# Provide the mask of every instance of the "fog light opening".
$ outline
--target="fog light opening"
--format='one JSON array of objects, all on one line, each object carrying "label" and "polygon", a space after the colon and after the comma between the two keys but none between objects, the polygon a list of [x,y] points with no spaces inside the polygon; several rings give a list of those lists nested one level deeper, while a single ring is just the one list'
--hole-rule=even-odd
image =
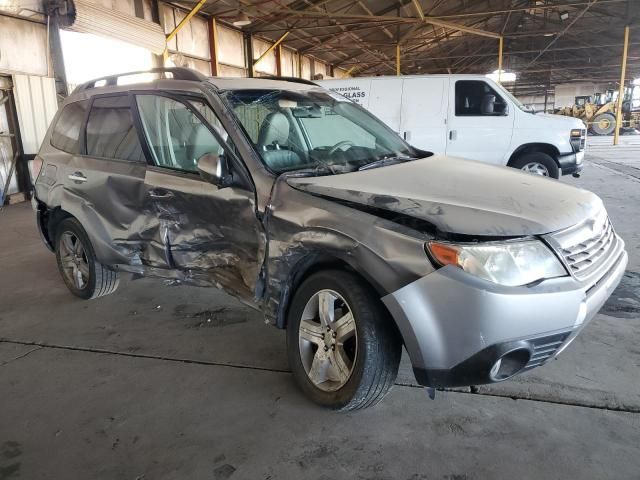
[{"label": "fog light opening", "polygon": [[518,349],[507,353],[498,359],[493,365],[489,373],[490,379],[495,382],[503,381],[508,379],[520,372],[527,364],[530,358],[530,352],[526,349]]}]

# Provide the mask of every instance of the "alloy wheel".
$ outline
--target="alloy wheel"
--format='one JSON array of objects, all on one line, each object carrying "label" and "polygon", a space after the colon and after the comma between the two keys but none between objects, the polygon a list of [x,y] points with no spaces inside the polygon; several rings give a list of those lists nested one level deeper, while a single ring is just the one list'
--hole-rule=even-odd
[{"label": "alloy wheel", "polygon": [[60,259],[64,275],[77,289],[81,290],[85,288],[89,280],[90,274],[89,265],[85,249],[79,238],[74,233],[66,231],[61,235],[59,248],[60,250]]},{"label": "alloy wheel", "polygon": [[309,379],[316,387],[324,391],[335,391],[343,387],[347,382],[352,374],[357,356],[357,336],[355,319],[352,310],[340,294],[332,290],[321,290],[313,295],[307,303],[302,314],[299,329],[299,348],[302,364]]}]

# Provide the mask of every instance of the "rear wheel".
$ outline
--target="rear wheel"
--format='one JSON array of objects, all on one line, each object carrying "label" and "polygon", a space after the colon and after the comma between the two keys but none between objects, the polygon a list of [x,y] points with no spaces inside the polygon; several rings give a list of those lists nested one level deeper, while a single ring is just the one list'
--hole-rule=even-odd
[{"label": "rear wheel", "polygon": [[396,378],[401,352],[401,342],[392,322],[383,306],[367,285],[356,276],[348,272],[333,270],[316,273],[303,282],[293,299],[288,315],[287,336],[287,348],[289,360],[295,380],[306,395],[317,404],[337,410],[353,410],[375,405],[388,393]]},{"label": "rear wheel", "polygon": [[602,113],[594,117],[591,127],[592,132],[597,135],[609,135],[613,133],[616,127],[616,120],[615,116],[611,113]]},{"label": "rear wheel", "polygon": [[560,175],[559,167],[553,158],[544,152],[533,152],[522,155],[512,162],[511,162],[509,166],[525,171],[525,172],[558,179]]},{"label": "rear wheel", "polygon": [[61,222],[57,230],[56,241],[56,256],[59,270],[66,285],[73,294],[84,299],[92,299],[112,293],[117,289],[119,281],[118,273],[97,261],[92,245],[86,233],[79,222],[73,218],[67,218]]}]

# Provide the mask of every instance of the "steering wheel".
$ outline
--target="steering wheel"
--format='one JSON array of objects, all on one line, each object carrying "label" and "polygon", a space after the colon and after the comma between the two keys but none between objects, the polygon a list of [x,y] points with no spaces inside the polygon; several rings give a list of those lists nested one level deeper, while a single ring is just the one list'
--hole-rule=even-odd
[{"label": "steering wheel", "polygon": [[345,140],[337,143],[333,146],[332,146],[328,152],[329,156],[330,155],[334,154],[337,150],[345,146],[350,145],[348,146],[352,146],[355,144],[351,141],[349,140]]}]

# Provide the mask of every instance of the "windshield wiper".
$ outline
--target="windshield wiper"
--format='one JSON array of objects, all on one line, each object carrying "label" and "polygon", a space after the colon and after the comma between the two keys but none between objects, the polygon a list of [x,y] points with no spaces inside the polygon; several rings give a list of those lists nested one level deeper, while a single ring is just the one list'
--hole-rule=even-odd
[{"label": "windshield wiper", "polygon": [[380,167],[392,164],[405,162],[416,159],[415,157],[405,156],[396,156],[392,157],[385,157],[365,164],[359,167],[357,171],[361,171]]}]

